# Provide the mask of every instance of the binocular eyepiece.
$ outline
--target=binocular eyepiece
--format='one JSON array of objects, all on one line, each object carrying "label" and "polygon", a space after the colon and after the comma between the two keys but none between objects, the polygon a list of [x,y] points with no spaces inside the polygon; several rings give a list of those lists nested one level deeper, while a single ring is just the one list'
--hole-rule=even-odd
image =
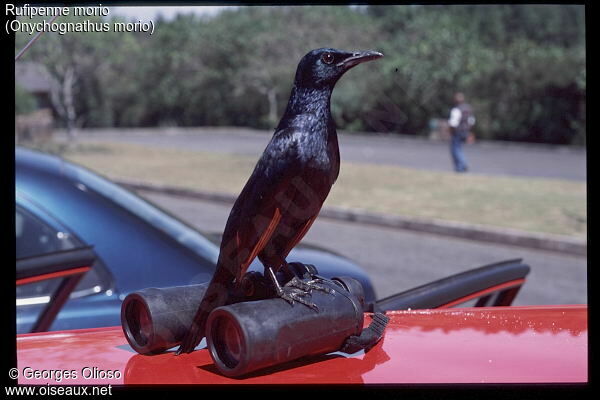
[{"label": "binocular eyepiece", "polygon": [[[221,373],[230,377],[238,377],[263,368],[311,355],[324,354],[346,348],[359,349],[346,344],[348,338],[358,338],[363,331],[364,315],[364,295],[362,286],[357,280],[347,277],[328,279],[318,277],[314,266],[306,266],[302,281],[315,280],[324,290],[312,290],[307,297],[318,309],[297,303],[292,304],[278,297],[270,297],[248,301],[244,298],[213,310],[208,318],[206,330],[207,345],[213,361]],[[122,305],[121,319],[125,336],[133,349],[142,354],[154,354],[162,352],[180,344],[189,328],[208,284],[203,284],[159,289],[151,288],[132,293],[126,297]],[[253,273],[256,286],[265,286],[261,274]]]}]

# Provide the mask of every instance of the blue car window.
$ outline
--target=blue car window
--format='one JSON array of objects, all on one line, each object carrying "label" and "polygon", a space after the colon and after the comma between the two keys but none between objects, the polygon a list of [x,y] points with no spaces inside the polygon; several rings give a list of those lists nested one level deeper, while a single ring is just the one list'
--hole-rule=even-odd
[{"label": "blue car window", "polygon": [[[48,223],[19,205],[17,205],[15,214],[16,230],[16,258],[19,259],[47,254],[59,251],[75,249],[85,245],[74,236],[59,228],[57,223],[52,224]],[[27,284],[16,287],[17,306],[43,304],[49,302],[49,295],[54,292],[61,279],[52,279]],[[102,279],[99,275],[101,263],[98,259],[92,269],[87,272],[71,294],[71,298],[79,297],[100,292],[107,284],[106,279]]]},{"label": "blue car window", "polygon": [[16,255],[17,259],[46,254],[58,251],[74,249],[77,245],[75,239],[65,232],[58,231],[34,216],[30,213],[17,206],[15,215],[16,225]]}]

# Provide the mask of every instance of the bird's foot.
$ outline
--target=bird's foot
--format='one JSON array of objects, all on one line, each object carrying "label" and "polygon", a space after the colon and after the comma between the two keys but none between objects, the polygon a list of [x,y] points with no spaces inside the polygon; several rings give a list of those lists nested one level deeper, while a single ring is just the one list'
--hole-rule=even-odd
[{"label": "bird's foot", "polygon": [[317,312],[319,312],[318,306],[314,303],[309,301],[313,290],[318,290],[323,291],[329,294],[334,294],[333,290],[320,284],[321,279],[315,276],[310,280],[304,281],[295,276],[283,286],[281,286],[277,279],[273,270],[270,266],[265,268],[265,273],[270,279],[276,292],[276,296],[282,298],[292,305],[296,302],[300,303],[311,308]]},{"label": "bird's foot", "polygon": [[333,294],[334,293],[333,289],[319,284],[320,280],[318,278],[312,279],[308,281],[303,281],[297,278],[298,277],[293,277],[284,287],[290,287],[299,289],[305,292],[312,293],[313,290],[317,290],[322,291],[329,294]]},{"label": "bird's foot", "polygon": [[333,290],[325,286],[318,284],[318,279],[314,279],[309,281],[303,281],[295,277],[282,287],[279,296],[293,305],[295,301],[311,308],[317,312],[319,312],[319,308],[316,304],[309,301],[306,297],[310,297],[313,290],[319,290],[333,295]]},{"label": "bird's foot", "polygon": [[289,286],[285,286],[281,288],[281,292],[277,295],[281,298],[285,300],[292,305],[297,302],[311,308],[317,312],[319,312],[318,306],[314,303],[310,302],[306,297],[310,298],[310,292],[304,290]]}]

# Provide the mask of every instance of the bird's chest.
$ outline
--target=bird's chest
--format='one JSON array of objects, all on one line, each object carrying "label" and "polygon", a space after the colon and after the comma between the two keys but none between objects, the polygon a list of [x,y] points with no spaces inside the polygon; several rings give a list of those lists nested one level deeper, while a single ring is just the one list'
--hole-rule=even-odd
[{"label": "bird's chest", "polygon": [[320,118],[315,121],[308,117],[304,117],[304,126],[295,133],[292,141],[293,151],[303,169],[307,170],[307,173],[315,175],[323,175],[323,177],[333,176],[333,182],[339,169],[339,152],[336,132],[334,127],[328,126],[326,118]]},{"label": "bird's chest", "polygon": [[322,141],[308,140],[302,147],[303,151],[299,153],[299,163],[301,167],[298,174],[311,183],[311,185],[321,186],[325,185],[330,187],[335,181],[338,175],[340,162],[339,157],[339,151],[337,147],[337,143],[333,144],[326,141]]}]

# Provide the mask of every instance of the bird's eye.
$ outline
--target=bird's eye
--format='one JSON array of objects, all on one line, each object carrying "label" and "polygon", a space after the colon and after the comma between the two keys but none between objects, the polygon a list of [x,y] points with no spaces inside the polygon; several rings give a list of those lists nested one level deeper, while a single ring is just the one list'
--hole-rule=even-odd
[{"label": "bird's eye", "polygon": [[321,58],[324,63],[329,64],[333,63],[334,59],[334,57],[331,53],[327,52],[328,53],[324,53]]}]

